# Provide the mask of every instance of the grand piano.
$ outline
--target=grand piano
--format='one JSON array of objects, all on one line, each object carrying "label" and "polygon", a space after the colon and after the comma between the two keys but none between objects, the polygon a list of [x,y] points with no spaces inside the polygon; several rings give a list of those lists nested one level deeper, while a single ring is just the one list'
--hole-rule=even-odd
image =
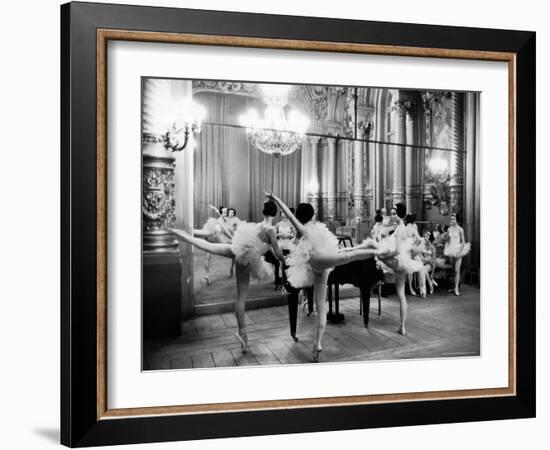
[{"label": "grand piano", "polygon": [[[367,259],[356,261],[336,267],[330,274],[327,281],[328,292],[327,297],[329,304],[329,310],[326,318],[331,322],[338,323],[344,321],[344,315],[339,312],[339,286],[343,284],[352,284],[360,289],[360,298],[363,314],[363,320],[365,327],[368,327],[370,311],[370,294],[375,285],[384,279],[383,271],[377,268],[376,262],[374,258]],[[332,293],[334,287],[334,299],[335,307],[333,313],[332,304],[333,297]],[[379,315],[380,313],[380,298],[379,300]]]},{"label": "grand piano", "polygon": [[[344,318],[343,314],[339,314],[339,285],[346,284],[352,284],[360,289],[360,296],[363,313],[363,321],[366,328],[369,324],[370,302],[370,293],[376,284],[383,280],[383,272],[377,268],[376,262],[373,257],[365,260],[356,261],[337,267],[330,273],[327,283],[328,293],[327,298],[329,302],[329,311],[326,318],[333,323],[343,322]],[[300,289],[294,288],[286,282],[285,287],[287,292],[290,328],[292,337],[296,340],[296,330],[298,303],[298,296]],[[305,291],[307,295],[310,308],[312,304],[313,289],[308,287]],[[335,309],[333,313],[332,302],[333,298],[332,291],[334,287],[334,295]]]}]

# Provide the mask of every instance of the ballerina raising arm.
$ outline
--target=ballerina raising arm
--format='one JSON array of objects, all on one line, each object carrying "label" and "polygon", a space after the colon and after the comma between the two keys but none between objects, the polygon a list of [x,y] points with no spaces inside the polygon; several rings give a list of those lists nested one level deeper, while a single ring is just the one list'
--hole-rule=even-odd
[{"label": "ballerina raising arm", "polygon": [[[347,250],[342,249],[335,252],[330,252],[320,251],[315,248],[313,249],[310,262],[313,268],[320,271],[333,268],[337,266],[345,264],[362,259],[366,259],[377,256],[381,257],[388,256],[389,252],[388,250],[381,251],[373,240],[369,240],[369,242],[363,246],[352,247]],[[284,202],[274,194],[266,191],[265,193],[268,198],[276,203],[279,208],[284,212],[295,227],[299,235],[303,237],[306,232],[305,225],[300,222]]]}]

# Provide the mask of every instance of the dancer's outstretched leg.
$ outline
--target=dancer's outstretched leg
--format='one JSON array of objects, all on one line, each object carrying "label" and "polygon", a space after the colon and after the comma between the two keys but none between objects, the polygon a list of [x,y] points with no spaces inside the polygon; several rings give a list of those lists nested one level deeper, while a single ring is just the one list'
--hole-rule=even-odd
[{"label": "dancer's outstretched leg", "polygon": [[201,229],[194,229],[193,232],[193,236],[203,238],[210,238],[214,236],[216,234],[215,233]]},{"label": "dancer's outstretched leg", "polygon": [[191,236],[190,234],[182,230],[174,229],[170,229],[177,237],[194,246],[209,253],[230,258],[234,257],[231,244],[215,243],[211,243],[202,239]]},{"label": "dancer's outstretched leg", "polygon": [[324,270],[318,273],[315,273],[314,278],[314,298],[317,310],[317,325],[315,342],[313,348],[312,354],[313,362],[319,362],[319,355],[322,349],[322,339],[326,328],[327,320],[326,293],[329,270]]},{"label": "dancer's outstretched leg", "polygon": [[312,267],[317,271],[319,271],[356,261],[376,257],[374,256],[385,257],[390,257],[392,254],[388,251],[382,252],[373,248],[354,248],[350,250],[339,252],[334,254],[330,253],[314,253],[310,260]]},{"label": "dancer's outstretched leg", "polygon": [[245,316],[245,306],[248,295],[250,276],[248,268],[236,262],[236,264],[237,299],[235,305],[235,313],[238,326],[238,330],[235,335],[241,344],[243,353],[245,353],[248,349],[248,339],[246,331]]}]

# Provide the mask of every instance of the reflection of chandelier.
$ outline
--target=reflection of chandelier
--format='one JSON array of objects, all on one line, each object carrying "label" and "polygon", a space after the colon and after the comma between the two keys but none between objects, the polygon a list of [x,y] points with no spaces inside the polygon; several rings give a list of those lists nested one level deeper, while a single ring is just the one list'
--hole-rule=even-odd
[{"label": "reflection of chandelier", "polygon": [[301,113],[291,109],[287,104],[287,95],[290,87],[283,85],[261,85],[260,90],[267,106],[262,119],[255,109],[249,109],[246,114],[241,115],[239,119],[242,126],[246,127],[247,135],[250,143],[261,151],[272,155],[276,157],[290,154],[300,148],[306,131],[309,125],[309,119]]},{"label": "reflection of chandelier", "polygon": [[170,117],[171,125],[163,136],[166,149],[170,149],[174,152],[178,152],[188,147],[193,149],[195,144],[194,139],[194,135],[200,133],[201,129],[201,123],[204,119],[206,115],[206,109],[201,105],[196,103],[190,99],[186,99],[185,101],[174,104],[167,108],[166,114]]}]

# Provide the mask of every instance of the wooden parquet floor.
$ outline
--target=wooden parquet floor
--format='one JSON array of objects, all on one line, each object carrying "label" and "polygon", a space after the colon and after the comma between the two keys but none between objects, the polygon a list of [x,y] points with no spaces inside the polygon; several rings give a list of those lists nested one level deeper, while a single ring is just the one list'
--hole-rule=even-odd
[{"label": "wooden parquet floor", "polygon": [[[340,301],[340,310],[345,316],[345,322],[338,324],[328,324],[324,338],[320,362],[331,362],[453,357],[480,355],[480,296],[477,288],[464,285],[460,297],[440,291],[425,299],[408,296],[409,311],[406,337],[396,333],[399,322],[399,305],[396,296],[382,299],[382,315],[377,315],[377,299],[371,299],[371,311],[369,329],[365,328],[360,315],[358,297]],[[200,316],[183,322],[182,326],[183,334],[177,338],[148,340],[144,342],[143,370],[156,370],[261,365],[298,364],[310,363],[316,323],[315,312],[308,317],[300,306],[298,318],[298,343],[291,338],[288,321],[288,311],[286,305],[247,311],[246,316],[250,348],[244,355],[234,335],[238,327],[233,312]]]}]

